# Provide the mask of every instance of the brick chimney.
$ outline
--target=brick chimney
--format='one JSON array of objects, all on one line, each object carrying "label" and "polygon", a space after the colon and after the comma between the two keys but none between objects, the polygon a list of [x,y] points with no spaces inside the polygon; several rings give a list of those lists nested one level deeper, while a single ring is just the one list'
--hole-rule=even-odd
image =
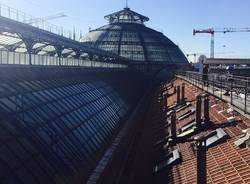
[{"label": "brick chimney", "polygon": [[177,86],[177,94],[176,95],[177,99],[176,100],[178,105],[180,102],[180,86]]},{"label": "brick chimney", "polygon": [[209,111],[209,97],[207,94],[204,99],[204,120],[205,124],[208,124],[210,122]]},{"label": "brick chimney", "polygon": [[166,95],[165,97],[164,93],[162,93],[161,100],[161,104],[162,112],[165,112],[166,110],[165,105],[165,101]]},{"label": "brick chimney", "polygon": [[182,88],[181,93],[181,101],[184,102],[185,102],[185,83],[182,83],[182,85],[181,90]]},{"label": "brick chimney", "polygon": [[174,92],[172,93],[176,93],[176,86],[174,86]]},{"label": "brick chimney", "polygon": [[206,164],[206,139],[202,137],[197,139],[196,140],[196,145],[197,161],[197,184],[206,184],[207,182],[206,171],[207,173]]},{"label": "brick chimney", "polygon": [[176,111],[174,110],[171,115],[171,138],[173,142],[176,138]]},{"label": "brick chimney", "polygon": [[168,91],[166,91],[164,95],[165,96],[164,101],[164,105],[166,110],[168,110]]},{"label": "brick chimney", "polygon": [[198,95],[196,97],[196,104],[195,119],[195,127],[199,129],[200,127],[201,129],[201,97],[202,96]]}]

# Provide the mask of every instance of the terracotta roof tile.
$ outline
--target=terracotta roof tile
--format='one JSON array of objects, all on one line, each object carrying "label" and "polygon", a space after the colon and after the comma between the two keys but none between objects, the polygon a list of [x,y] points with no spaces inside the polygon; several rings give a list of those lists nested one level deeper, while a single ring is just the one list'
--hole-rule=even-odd
[{"label": "terracotta roof tile", "polygon": [[[250,148],[239,148],[234,143],[239,137],[243,135],[242,130],[250,127],[250,120],[236,112],[230,110],[231,106],[228,104],[212,96],[209,96],[210,102],[210,118],[214,125],[209,127],[208,129],[190,137],[183,141],[171,146],[167,150],[162,150],[163,146],[166,142],[155,145],[156,142],[167,136],[170,128],[167,124],[170,119],[169,117],[165,122],[163,116],[165,116],[167,112],[162,115],[160,107],[160,103],[156,99],[151,105],[151,119],[146,123],[139,141],[141,146],[139,146],[137,151],[134,154],[134,160],[130,168],[133,168],[130,174],[126,173],[130,178],[130,183],[138,183],[138,181],[145,183],[161,183],[188,184],[197,182],[197,163],[196,154],[191,147],[192,139],[196,136],[204,135],[205,136],[215,129],[220,127],[230,136],[207,150],[207,183],[215,184],[234,183],[250,183]],[[163,160],[173,149],[178,149],[181,155],[181,161],[173,166],[163,170],[157,174],[153,175],[152,170],[153,166]],[[179,79],[178,79],[173,82],[175,86],[185,83],[185,93],[187,101],[191,101],[192,105],[177,113],[177,118],[194,108],[195,108],[195,95],[203,93],[202,90]],[[182,120],[176,125],[177,135],[179,134],[178,130],[196,117],[194,112],[192,115]],[[168,106],[174,105],[176,101],[176,94],[168,96]],[[234,117],[237,121],[233,123],[229,123],[227,118]],[[173,94],[173,88],[168,91],[168,94]],[[158,99],[159,90],[155,95]],[[202,106],[202,117],[203,115],[203,104]],[[147,154],[146,158],[143,154]],[[145,161],[141,159],[145,157]],[[141,163],[143,163],[143,169],[141,164]]]},{"label": "terracotta roof tile", "polygon": [[[237,120],[243,120],[243,122],[238,123],[237,126],[229,126],[223,129],[228,133],[230,138],[227,141],[209,149],[207,152],[207,183],[245,183],[249,182],[250,172],[250,166],[249,168],[250,159],[249,148],[239,148],[234,145],[234,141],[238,139],[242,134],[242,130],[249,127],[250,121],[237,113],[232,114],[225,111],[231,107],[223,102],[219,101],[213,97],[210,97],[211,102],[210,115],[211,120],[216,124],[220,125],[221,124],[227,122],[227,118],[235,115]],[[178,149],[179,148],[183,158],[182,164],[174,166],[180,169],[179,176],[188,174],[188,176],[194,179],[194,182],[196,182],[196,174],[190,175],[192,171],[196,173],[195,167],[197,166],[193,163],[196,163],[196,156],[191,156],[190,150],[187,148],[189,143],[186,143],[187,147],[177,145]],[[181,122],[179,126],[182,126],[189,121],[193,117],[189,117],[185,122]],[[193,86],[185,85],[191,88],[196,88]],[[191,93],[187,93],[189,98],[190,94]],[[191,99],[195,99],[192,96]],[[180,82],[175,83],[179,84]],[[219,113],[219,111],[223,111]],[[176,115],[178,116],[180,113]],[[185,161],[189,159],[189,161]],[[185,167],[182,166],[185,165]]]},{"label": "terracotta roof tile", "polygon": [[[230,138],[224,142],[214,147],[210,148],[207,152],[207,183],[246,183],[250,181],[250,159],[249,148],[239,148],[233,143],[243,134],[241,130],[248,128],[250,124],[250,120],[247,119],[238,113],[236,112],[226,112],[230,107],[230,105],[224,102],[220,101],[213,97],[210,97],[210,117],[214,124],[221,125],[227,122],[227,118],[234,116],[236,117],[236,120],[243,120],[243,122],[238,122],[236,126],[228,126],[223,129],[228,134]],[[190,142],[176,144],[176,147],[180,150],[182,157],[182,162],[178,165],[174,166],[169,174],[170,183],[196,183],[196,158],[194,153],[190,148]],[[198,94],[202,92],[202,91],[193,86],[186,84],[186,92],[188,100],[192,101],[192,107],[187,108],[182,111],[177,113],[177,117],[178,117],[187,112],[194,107],[195,103],[195,96],[194,92]],[[191,120],[194,119],[194,115],[192,115],[187,118],[183,120],[177,125],[177,129],[184,125]],[[175,97],[176,96],[172,95],[169,100],[169,106],[175,102]],[[174,85],[179,85],[184,81],[176,80]],[[199,134],[207,134],[209,130]],[[219,113],[217,112],[222,111]]]}]

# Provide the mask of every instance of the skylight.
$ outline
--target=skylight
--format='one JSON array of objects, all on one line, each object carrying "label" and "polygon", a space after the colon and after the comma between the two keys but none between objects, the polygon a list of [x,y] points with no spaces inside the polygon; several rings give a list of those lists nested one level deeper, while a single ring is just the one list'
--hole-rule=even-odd
[{"label": "skylight", "polygon": [[164,160],[156,165],[153,169],[153,174],[157,173],[164,169],[172,166],[181,160],[180,154],[178,149],[175,150],[170,153],[169,154],[165,159],[166,160]]},{"label": "skylight", "polygon": [[206,146],[207,148],[210,147],[214,146],[216,144],[220,141],[226,139],[224,138],[228,137],[228,134],[221,128],[219,128],[209,134],[206,138]]}]

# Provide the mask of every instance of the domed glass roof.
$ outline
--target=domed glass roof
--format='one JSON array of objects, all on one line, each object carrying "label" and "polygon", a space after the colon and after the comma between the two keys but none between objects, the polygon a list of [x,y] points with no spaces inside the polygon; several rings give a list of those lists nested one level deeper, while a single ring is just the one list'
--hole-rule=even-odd
[{"label": "domed glass roof", "polygon": [[94,30],[92,30],[87,34],[81,38],[81,42],[89,43],[93,46],[109,51],[137,62],[170,63],[186,63],[188,62],[186,58],[180,49],[169,39],[160,32],[154,30],[145,26],[144,23],[145,21],[149,21],[149,18],[133,11],[128,8],[124,8],[124,9],[118,12],[105,16],[105,17],[109,22],[109,24]]}]

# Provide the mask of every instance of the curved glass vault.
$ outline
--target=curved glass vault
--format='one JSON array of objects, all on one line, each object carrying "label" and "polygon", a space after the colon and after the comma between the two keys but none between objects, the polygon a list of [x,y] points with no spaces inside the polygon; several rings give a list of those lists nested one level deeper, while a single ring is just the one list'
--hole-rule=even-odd
[{"label": "curved glass vault", "polygon": [[[119,79],[116,77],[118,73],[114,72],[92,72],[76,69],[69,71],[65,69],[33,68],[23,68],[15,69],[15,73],[13,73],[13,68],[9,69],[0,69],[0,74],[2,81],[0,85],[0,183],[30,184],[43,183],[41,184],[60,183],[83,183],[91,170],[96,164],[115,134],[115,133],[125,120],[128,113],[138,99],[145,86],[135,74],[123,71],[119,71]],[[133,79],[133,85],[129,80]],[[12,70],[12,74],[8,73]]]},{"label": "curved glass vault", "polygon": [[98,48],[100,48],[130,59],[134,62],[144,63],[144,62],[169,64],[188,63],[187,59],[179,48],[169,39],[160,32],[147,27],[143,24],[150,19],[133,11],[128,8],[124,8],[124,9],[118,12],[105,16],[105,17],[109,22],[109,24],[94,30],[92,30],[87,34],[81,38],[81,42],[88,43]]}]

